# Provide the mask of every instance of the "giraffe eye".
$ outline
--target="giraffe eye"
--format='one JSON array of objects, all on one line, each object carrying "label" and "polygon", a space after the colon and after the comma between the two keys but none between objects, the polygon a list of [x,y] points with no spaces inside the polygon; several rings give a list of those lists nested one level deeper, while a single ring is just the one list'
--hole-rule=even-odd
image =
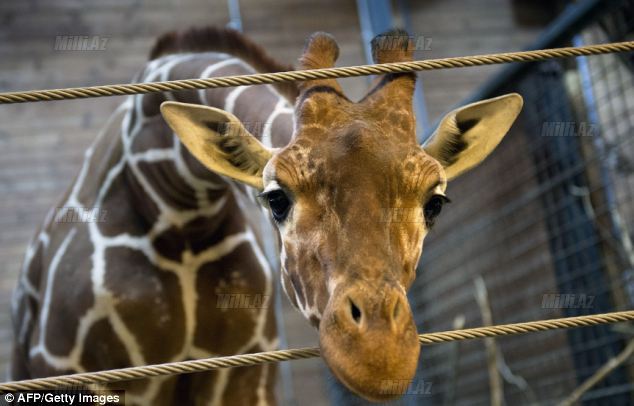
[{"label": "giraffe eye", "polygon": [[437,194],[438,195],[433,195],[425,205],[424,208],[424,214],[426,222],[428,227],[432,226],[435,219],[440,213],[442,209],[444,203],[451,202],[446,196]]},{"label": "giraffe eye", "polygon": [[277,222],[281,222],[285,220],[290,210],[291,204],[290,200],[285,193],[281,190],[275,190],[266,194],[266,200],[269,206],[273,217]]}]

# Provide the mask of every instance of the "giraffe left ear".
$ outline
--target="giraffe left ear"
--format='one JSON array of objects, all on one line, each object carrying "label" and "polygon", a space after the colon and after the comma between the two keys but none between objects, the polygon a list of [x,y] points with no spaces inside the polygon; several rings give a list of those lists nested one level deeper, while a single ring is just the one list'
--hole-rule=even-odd
[{"label": "giraffe left ear", "polygon": [[263,189],[262,171],[272,155],[272,150],[268,149],[246,130],[240,121],[234,115],[219,109],[206,106],[175,102],[163,102],[161,106],[161,112],[164,119],[191,153],[205,166],[216,173],[229,177],[258,189]]},{"label": "giraffe left ear", "polygon": [[512,93],[506,95],[484,100],[461,107],[451,112],[444,117],[437,130],[423,146],[424,151],[439,161],[445,169],[447,180],[454,178],[482,162],[495,148],[501,141],[508,131],[520,112],[523,104],[523,98],[518,93]]}]

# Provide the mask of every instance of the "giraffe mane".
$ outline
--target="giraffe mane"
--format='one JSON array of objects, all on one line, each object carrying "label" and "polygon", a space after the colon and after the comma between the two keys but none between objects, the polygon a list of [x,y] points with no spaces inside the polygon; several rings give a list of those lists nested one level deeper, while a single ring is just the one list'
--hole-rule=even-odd
[{"label": "giraffe mane", "polygon": [[[226,53],[242,59],[254,67],[258,72],[267,73],[294,70],[294,66],[281,63],[274,59],[260,46],[239,32],[229,28],[206,26],[208,27],[196,27],[181,31],[173,31],[162,35],[155,43],[149,55],[150,60],[169,54],[188,52],[217,52]],[[292,82],[272,84],[278,91],[293,104],[298,94],[298,89],[296,83]]]}]

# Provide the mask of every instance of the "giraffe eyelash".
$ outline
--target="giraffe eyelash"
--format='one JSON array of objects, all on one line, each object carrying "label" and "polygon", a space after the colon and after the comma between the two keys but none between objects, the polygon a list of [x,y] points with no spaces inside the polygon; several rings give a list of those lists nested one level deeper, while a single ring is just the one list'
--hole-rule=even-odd
[{"label": "giraffe eyelash", "polygon": [[265,190],[261,192],[256,195],[257,198],[263,205],[268,206],[268,202],[267,197],[272,193],[280,191],[280,192],[284,192],[284,190],[283,189],[278,187],[278,188],[267,190]]}]

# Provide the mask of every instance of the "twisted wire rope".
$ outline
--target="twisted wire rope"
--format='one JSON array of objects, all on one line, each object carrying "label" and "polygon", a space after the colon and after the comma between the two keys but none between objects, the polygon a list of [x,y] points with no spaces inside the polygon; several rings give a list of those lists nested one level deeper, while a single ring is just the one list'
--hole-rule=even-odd
[{"label": "twisted wire rope", "polygon": [[517,62],[534,62],[548,59],[634,51],[634,41],[611,43],[583,46],[468,56],[379,64],[267,73],[207,78],[177,80],[158,82],[104,85],[84,87],[10,92],[0,93],[0,104],[7,104],[114,96],[185,90],[268,84],[319,79],[333,79],[372,75],[467,67]]},{"label": "twisted wire rope", "polygon": [[[251,366],[267,363],[312,358],[320,356],[319,348],[314,347],[289,349],[185,361],[92,372],[0,383],[0,392],[35,390],[46,390],[109,383],[146,378],[207,371],[225,368]],[[465,329],[423,334],[419,335],[419,340],[422,345],[428,345],[463,340],[514,335],[551,330],[581,327],[630,321],[634,320],[634,310],[627,311],[518,323]]]}]

